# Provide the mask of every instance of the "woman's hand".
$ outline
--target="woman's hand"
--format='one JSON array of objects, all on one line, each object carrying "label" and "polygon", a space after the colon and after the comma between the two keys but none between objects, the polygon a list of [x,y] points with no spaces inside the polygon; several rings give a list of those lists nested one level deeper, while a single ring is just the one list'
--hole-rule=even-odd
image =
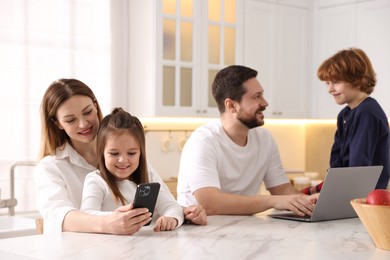
[{"label": "woman's hand", "polygon": [[172,230],[176,228],[178,224],[178,220],[176,218],[164,216],[162,216],[158,218],[155,225],[153,229],[155,232],[164,231],[168,231]]},{"label": "woman's hand", "polygon": [[200,225],[207,225],[207,217],[206,213],[204,209],[201,205],[197,204],[199,205],[192,205],[188,207],[183,208],[183,211],[185,219],[189,222],[193,224]]},{"label": "woman's hand", "polygon": [[115,234],[127,235],[131,235],[137,232],[146,224],[151,220],[151,213],[145,208],[141,208],[133,209],[133,204],[123,206],[119,207],[108,217],[108,223],[105,223],[110,229],[108,233]]}]

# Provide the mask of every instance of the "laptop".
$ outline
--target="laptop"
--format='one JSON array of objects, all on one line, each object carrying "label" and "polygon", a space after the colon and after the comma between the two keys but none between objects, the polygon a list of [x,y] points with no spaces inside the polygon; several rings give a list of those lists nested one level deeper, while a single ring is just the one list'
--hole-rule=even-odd
[{"label": "laptop", "polygon": [[353,167],[331,168],[328,169],[319,197],[314,210],[312,216],[300,216],[295,214],[290,211],[284,211],[272,214],[269,215],[274,218],[312,222],[350,218],[357,217],[357,215],[350,203],[351,200],[357,198],[365,198],[371,190],[375,189],[378,179],[384,166],[362,166],[360,167]]}]

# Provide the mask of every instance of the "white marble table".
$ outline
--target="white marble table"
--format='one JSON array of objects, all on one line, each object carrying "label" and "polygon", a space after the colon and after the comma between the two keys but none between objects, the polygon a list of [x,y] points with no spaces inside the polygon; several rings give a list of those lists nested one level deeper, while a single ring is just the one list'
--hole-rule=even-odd
[{"label": "white marble table", "polygon": [[57,236],[38,235],[8,239],[0,239],[0,259],[140,259],[144,260],[151,259],[225,259],[320,259],[390,259],[390,251],[378,250],[358,218],[314,223],[306,223],[284,220],[277,220],[261,214],[256,216],[215,216],[209,217],[209,225],[203,226],[185,225],[174,231],[156,233],[152,231],[152,227],[145,227],[139,232],[132,236],[122,236],[99,234],[75,233],[66,232]]},{"label": "white marble table", "polygon": [[0,216],[0,239],[7,238],[22,236],[32,235],[36,234],[36,227],[35,220],[31,218],[20,217],[16,216]]}]

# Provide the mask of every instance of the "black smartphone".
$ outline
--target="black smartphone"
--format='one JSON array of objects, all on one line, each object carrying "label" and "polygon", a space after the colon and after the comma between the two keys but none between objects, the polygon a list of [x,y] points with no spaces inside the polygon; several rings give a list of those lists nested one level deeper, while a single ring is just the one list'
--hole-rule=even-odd
[{"label": "black smartphone", "polygon": [[[139,184],[137,187],[135,196],[134,201],[134,208],[148,208],[149,212],[151,212],[153,217],[153,214],[160,188],[160,183],[156,182],[152,183],[147,183]],[[152,222],[151,221],[146,224],[144,225],[148,225]]]}]

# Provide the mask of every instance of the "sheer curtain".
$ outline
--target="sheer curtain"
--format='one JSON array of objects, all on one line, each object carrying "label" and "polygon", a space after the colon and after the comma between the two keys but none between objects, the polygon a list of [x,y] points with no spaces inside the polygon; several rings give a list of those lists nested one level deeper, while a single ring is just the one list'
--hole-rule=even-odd
[{"label": "sheer curtain", "polygon": [[55,80],[61,78],[76,78],[82,81],[92,88],[98,99],[104,114],[109,113],[113,106],[126,106],[127,72],[127,66],[121,66],[127,63],[127,0],[120,0],[0,0],[0,120],[1,124],[0,137],[0,180],[1,198],[6,199],[8,194],[9,180],[9,171],[11,162],[28,159],[35,160],[38,154],[40,138],[40,102],[47,87]]}]

